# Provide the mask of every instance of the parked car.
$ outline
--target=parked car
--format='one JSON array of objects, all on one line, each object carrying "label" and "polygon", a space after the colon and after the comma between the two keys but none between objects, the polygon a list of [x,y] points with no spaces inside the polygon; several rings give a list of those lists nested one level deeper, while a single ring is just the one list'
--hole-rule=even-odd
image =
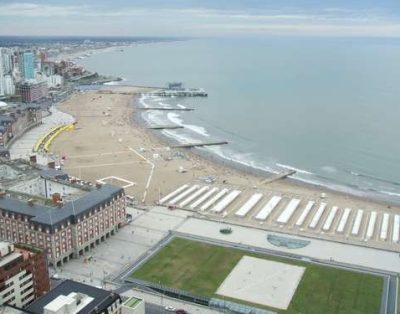
[{"label": "parked car", "polygon": [[189,314],[186,310],[182,309],[179,309],[174,312],[177,314]]},{"label": "parked car", "polygon": [[174,312],[175,310],[176,309],[172,306],[165,306],[165,310],[169,312]]}]

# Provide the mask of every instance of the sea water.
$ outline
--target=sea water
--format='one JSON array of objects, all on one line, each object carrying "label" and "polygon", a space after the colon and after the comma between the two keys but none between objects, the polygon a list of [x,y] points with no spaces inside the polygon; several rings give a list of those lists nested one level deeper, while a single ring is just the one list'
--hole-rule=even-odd
[{"label": "sea water", "polygon": [[332,187],[336,189],[364,194],[374,192],[400,199],[400,41],[395,39],[311,38],[218,38],[145,44],[92,56],[80,62],[89,69],[100,73],[124,77],[126,83],[148,86],[166,86],[166,82],[181,81],[189,88],[203,87],[208,93],[208,98],[176,98],[142,97],[141,104],[147,106],[191,107],[196,110],[185,112],[146,112],[144,118],[153,123],[183,125],[184,129],[166,130],[162,133],[181,142],[217,140],[227,140],[229,145],[206,148],[211,152],[225,158],[259,169],[275,172],[291,169],[297,170],[295,179]]}]

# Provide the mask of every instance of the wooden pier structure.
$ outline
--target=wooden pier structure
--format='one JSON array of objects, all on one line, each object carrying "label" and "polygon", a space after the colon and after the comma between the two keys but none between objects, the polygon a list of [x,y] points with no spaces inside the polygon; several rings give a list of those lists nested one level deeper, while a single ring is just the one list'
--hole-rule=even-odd
[{"label": "wooden pier structure", "polygon": [[169,111],[194,111],[194,108],[181,108],[175,107],[177,108],[165,107],[140,107],[139,110],[146,110],[144,111],[152,110]]},{"label": "wooden pier structure", "polygon": [[185,127],[178,125],[155,125],[153,126],[148,126],[147,129],[159,130],[166,129],[180,129]]},{"label": "wooden pier structure", "polygon": [[228,142],[226,141],[213,141],[211,142],[191,143],[183,144],[172,145],[171,147],[174,148],[186,148],[201,147],[206,146],[223,145],[228,144]]},{"label": "wooden pier structure", "polygon": [[200,89],[179,90],[170,90],[166,89],[168,90],[163,90],[155,91],[147,93],[144,93],[145,95],[163,97],[208,97],[208,95],[204,90]]},{"label": "wooden pier structure", "polygon": [[114,95],[114,94],[119,95],[137,95],[142,93],[136,92],[121,91],[109,90],[97,90],[98,95],[99,94]]},{"label": "wooden pier structure", "polygon": [[262,184],[268,184],[281,179],[287,178],[287,177],[292,175],[296,173],[296,171],[292,170],[288,170],[290,171],[285,171],[274,175],[262,181]]}]

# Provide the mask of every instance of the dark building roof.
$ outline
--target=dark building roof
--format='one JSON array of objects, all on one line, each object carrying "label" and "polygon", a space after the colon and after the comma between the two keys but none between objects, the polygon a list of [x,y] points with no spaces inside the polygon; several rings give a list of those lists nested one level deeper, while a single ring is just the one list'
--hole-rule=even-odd
[{"label": "dark building roof", "polygon": [[10,154],[8,149],[4,147],[0,147],[0,158],[9,158]]},{"label": "dark building roof", "polygon": [[0,312],[3,314],[24,314],[28,313],[32,314],[32,313],[18,307],[7,304],[4,304],[0,306]]},{"label": "dark building roof", "polygon": [[31,81],[27,80],[29,81],[23,81],[17,84],[17,87],[26,87],[37,86],[46,84],[47,86],[47,82],[45,81],[39,81],[41,82],[35,81]]},{"label": "dark building roof", "polygon": [[41,109],[41,105],[39,104],[31,103],[23,104],[25,103],[21,104],[20,103],[20,107],[24,110],[31,109]]},{"label": "dark building roof", "polygon": [[45,306],[61,295],[65,295],[66,296],[72,292],[85,294],[95,299],[77,313],[79,314],[100,313],[108,313],[107,308],[116,301],[121,299],[119,295],[110,291],[98,288],[81,283],[70,280],[65,280],[45,295],[41,297],[26,307],[26,310],[32,313],[39,314],[43,314]]},{"label": "dark building roof", "polygon": [[41,171],[40,172],[40,176],[44,178],[53,179],[55,179],[68,180],[69,176],[65,173],[59,170],[49,168]]},{"label": "dark building roof", "polygon": [[78,199],[67,203],[60,207],[52,207],[34,203],[30,205],[25,201],[10,197],[3,196],[0,200],[0,209],[11,212],[24,215],[30,217],[30,221],[40,225],[48,226],[52,229],[69,219],[76,219],[76,218],[100,205],[106,204],[113,197],[123,193],[123,188],[109,184],[105,184],[98,188],[94,188]]},{"label": "dark building roof", "polygon": [[0,123],[9,122],[15,122],[13,121],[16,120],[11,117],[7,115],[0,115]]}]

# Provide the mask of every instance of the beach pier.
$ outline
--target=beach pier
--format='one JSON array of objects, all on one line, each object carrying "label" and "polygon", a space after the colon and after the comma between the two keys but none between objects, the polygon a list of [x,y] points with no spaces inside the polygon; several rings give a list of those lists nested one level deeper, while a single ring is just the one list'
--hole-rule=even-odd
[{"label": "beach pier", "polygon": [[139,110],[149,111],[150,110],[168,111],[194,111],[194,109],[192,108],[185,108],[187,107],[182,108],[176,107],[177,108],[165,107],[140,107]]},{"label": "beach pier", "polygon": [[288,170],[290,171],[285,171],[272,176],[272,177],[266,179],[262,181],[262,184],[268,184],[273,182],[279,180],[283,179],[295,174],[297,172],[294,170]]},{"label": "beach pier", "polygon": [[98,90],[97,91],[98,94],[113,95],[136,95],[141,93],[135,91],[131,92],[127,91],[107,90],[100,90],[102,89]]},{"label": "beach pier", "polygon": [[180,129],[185,127],[178,125],[155,125],[153,126],[148,126],[147,129],[159,130],[168,129]]},{"label": "beach pier", "polygon": [[225,145],[229,143],[226,141],[211,141],[209,142],[193,143],[179,144],[170,146],[173,148],[188,148],[199,147],[208,146],[221,145]]},{"label": "beach pier", "polygon": [[170,90],[166,89],[167,90],[152,91],[154,92],[144,93],[144,94],[149,96],[166,97],[208,97],[208,93],[201,89]]}]

